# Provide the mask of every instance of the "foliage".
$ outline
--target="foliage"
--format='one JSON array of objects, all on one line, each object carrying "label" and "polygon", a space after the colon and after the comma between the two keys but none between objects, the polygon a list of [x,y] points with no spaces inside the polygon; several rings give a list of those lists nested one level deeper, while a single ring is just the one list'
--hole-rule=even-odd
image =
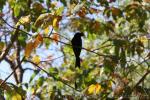
[{"label": "foliage", "polygon": [[[30,98],[48,99],[55,100],[65,98],[69,100],[74,99],[95,99],[99,98],[103,99],[116,98],[137,98],[146,99],[150,98],[150,86],[149,88],[150,72],[150,48],[150,23],[149,25],[150,17],[150,0],[5,0],[0,0],[0,62],[4,61],[10,64],[10,68],[12,69],[16,84],[4,82],[8,79],[0,79],[0,96],[10,99],[19,100],[27,98],[32,99]],[[76,31],[80,31],[85,33],[83,40],[84,47],[83,45],[81,56],[81,68],[75,68],[75,59],[70,41]],[[26,70],[30,70],[34,73],[30,77],[30,81],[23,81]],[[23,66],[28,63],[29,69]],[[78,85],[76,89],[74,85]]]}]

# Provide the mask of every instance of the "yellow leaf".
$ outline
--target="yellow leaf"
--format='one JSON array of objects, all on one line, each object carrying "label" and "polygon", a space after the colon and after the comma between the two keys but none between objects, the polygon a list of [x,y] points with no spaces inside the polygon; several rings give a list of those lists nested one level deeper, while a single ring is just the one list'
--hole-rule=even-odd
[{"label": "yellow leaf", "polygon": [[101,85],[97,84],[95,86],[95,93],[98,94],[99,93],[101,89]]},{"label": "yellow leaf", "polygon": [[93,84],[89,86],[88,90],[88,94],[98,94],[99,93],[101,89],[101,85],[97,84],[93,85],[95,84]]},{"label": "yellow leaf", "polygon": [[108,87],[111,88],[113,83],[114,82],[110,81],[108,83]]},{"label": "yellow leaf", "polygon": [[31,18],[29,14],[28,16],[24,16],[20,18],[18,23],[15,25],[17,26],[21,24],[23,25],[31,23],[30,22],[30,18]]},{"label": "yellow leaf", "polygon": [[40,62],[40,56],[37,55],[33,57],[32,60],[35,64],[39,64]]},{"label": "yellow leaf", "polygon": [[55,15],[60,15],[58,16],[62,15],[62,14],[64,10],[64,6],[63,6],[59,8],[58,8],[55,13],[57,14]]},{"label": "yellow leaf", "polygon": [[53,27],[58,27],[58,22],[57,18],[54,18],[53,21]]},{"label": "yellow leaf", "polygon": [[25,57],[28,58],[29,57],[31,53],[34,48],[34,43],[33,42],[29,42],[26,46],[25,51]]},{"label": "yellow leaf", "polygon": [[59,22],[62,18],[62,16],[58,16],[54,18],[53,21],[53,25],[52,25],[55,30],[57,30],[59,27]]},{"label": "yellow leaf", "polygon": [[43,39],[42,35],[38,34],[38,35],[35,40],[34,43],[34,48],[38,47],[38,46],[42,41],[43,43]]},{"label": "yellow leaf", "polygon": [[93,94],[95,90],[95,85],[93,84],[89,86],[88,90],[88,94]]},{"label": "yellow leaf", "polygon": [[17,93],[16,93],[13,95],[11,100],[22,100],[21,95]]},{"label": "yellow leaf", "polygon": [[138,39],[143,43],[148,43],[148,38],[146,36],[142,36]]},{"label": "yellow leaf", "polygon": [[47,35],[49,32],[49,27],[48,27],[44,29],[44,33]]},{"label": "yellow leaf", "polygon": [[53,37],[53,39],[56,43],[57,45],[58,43],[59,37],[58,33],[54,33],[52,39]]}]

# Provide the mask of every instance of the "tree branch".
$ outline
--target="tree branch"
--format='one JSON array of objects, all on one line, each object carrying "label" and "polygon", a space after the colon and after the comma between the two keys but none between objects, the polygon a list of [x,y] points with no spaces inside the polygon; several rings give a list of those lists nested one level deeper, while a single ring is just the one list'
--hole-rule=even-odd
[{"label": "tree branch", "polygon": [[19,82],[16,71],[14,71],[15,69],[15,63],[9,59],[10,58],[5,57],[5,61],[9,63],[10,67],[12,70],[13,71],[15,72],[13,74],[14,76],[15,81],[18,85],[19,83]]},{"label": "tree branch", "polygon": [[35,63],[31,61],[27,60],[25,60],[25,61],[30,63],[34,65],[47,74],[48,76],[53,78],[53,79],[61,82],[67,86],[79,92],[81,92],[81,91],[76,89],[62,80],[63,79],[57,78],[51,74],[49,73],[44,69],[39,66]]},{"label": "tree branch", "polygon": [[19,41],[17,38],[17,58],[16,58],[19,71],[18,72],[17,76],[20,83],[21,83],[23,79],[23,75],[24,71],[22,67],[21,63],[20,59],[21,61],[20,56],[21,49]]},{"label": "tree branch", "polygon": [[[11,76],[12,75],[13,75],[18,67],[18,64],[14,69],[10,74],[11,75],[9,75],[4,79],[6,80],[3,80],[0,84],[0,88]],[[24,56],[21,61],[21,64],[25,58]]]},{"label": "tree branch", "polygon": [[[0,17],[5,24],[6,22],[6,26],[7,24],[10,28],[14,29],[17,29],[16,27],[12,26],[5,20],[1,17]],[[20,29],[17,30],[21,31],[29,35],[29,36],[33,36],[32,35],[25,31]],[[17,27],[18,27],[18,26],[17,25]]]},{"label": "tree branch", "polygon": [[148,70],[143,76],[136,84],[133,88],[132,91],[142,82],[143,82],[146,77],[150,72],[150,70]]},{"label": "tree branch", "polygon": [[13,43],[15,42],[17,37],[18,37],[19,33],[18,34],[19,30],[19,26],[18,26],[14,33],[14,35],[12,35],[11,40],[11,41],[8,45],[4,52],[2,52],[2,54],[0,56],[0,63],[2,61],[9,52],[11,47],[12,47]]},{"label": "tree branch", "polygon": [[[96,52],[90,50],[83,47],[81,49],[85,50],[98,55],[98,56],[111,57],[114,55],[106,55],[100,54]],[[72,45],[61,41],[57,40],[58,42],[72,47]],[[47,38],[52,40],[56,40],[50,37],[44,37],[42,38]],[[78,46],[77,48],[79,48]]]}]

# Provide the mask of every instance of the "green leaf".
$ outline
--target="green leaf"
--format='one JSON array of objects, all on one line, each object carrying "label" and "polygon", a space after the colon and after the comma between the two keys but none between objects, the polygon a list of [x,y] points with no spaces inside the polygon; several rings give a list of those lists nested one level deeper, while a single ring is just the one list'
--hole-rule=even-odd
[{"label": "green leaf", "polygon": [[34,72],[31,77],[29,81],[30,84],[35,77],[36,77],[39,72],[38,70],[34,70]]},{"label": "green leaf", "polygon": [[5,43],[4,42],[0,42],[0,53],[2,51],[5,46]]},{"label": "green leaf", "polygon": [[49,73],[51,74],[55,74],[53,75],[58,74],[58,69],[56,68],[49,68]]},{"label": "green leaf", "polygon": [[56,10],[56,15],[61,16],[64,10],[64,6],[60,7]]},{"label": "green leaf", "polygon": [[2,10],[4,5],[6,1],[4,0],[0,0],[0,12]]},{"label": "green leaf", "polygon": [[14,13],[15,17],[19,16],[20,12],[21,12],[21,8],[22,6],[18,4],[15,4],[14,11]]},{"label": "green leaf", "polygon": [[41,77],[39,78],[37,84],[38,82],[38,86],[42,86],[45,79],[44,77]]}]

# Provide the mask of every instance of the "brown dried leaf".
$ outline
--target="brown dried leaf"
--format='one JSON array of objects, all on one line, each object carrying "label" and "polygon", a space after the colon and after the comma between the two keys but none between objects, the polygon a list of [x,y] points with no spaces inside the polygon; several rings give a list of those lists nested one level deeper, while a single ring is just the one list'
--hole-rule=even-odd
[{"label": "brown dried leaf", "polygon": [[29,57],[31,53],[34,48],[34,43],[33,42],[29,42],[26,46],[25,51],[25,57],[28,58]]},{"label": "brown dried leaf", "polygon": [[35,40],[34,43],[34,48],[38,47],[38,46],[42,41],[43,43],[43,38],[41,34],[38,34],[38,35]]},{"label": "brown dried leaf", "polygon": [[59,37],[58,33],[54,33],[52,39],[53,37],[54,42],[57,44],[58,44],[59,38]]}]

